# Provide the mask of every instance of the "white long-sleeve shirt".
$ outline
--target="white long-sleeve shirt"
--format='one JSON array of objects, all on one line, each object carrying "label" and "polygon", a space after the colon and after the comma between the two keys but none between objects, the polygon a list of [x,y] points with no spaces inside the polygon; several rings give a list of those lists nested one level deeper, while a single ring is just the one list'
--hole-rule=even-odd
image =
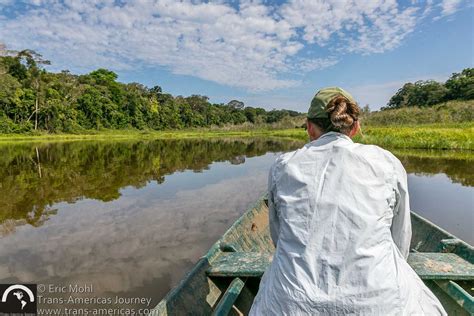
[{"label": "white long-sleeve shirt", "polygon": [[270,169],[268,185],[270,232],[276,248],[273,261],[262,278],[259,290],[249,315],[446,315],[440,303],[406,262],[409,251],[411,235],[411,225],[406,172],[398,159],[389,152],[376,146],[357,144],[344,134],[329,132],[298,150],[281,155]]}]

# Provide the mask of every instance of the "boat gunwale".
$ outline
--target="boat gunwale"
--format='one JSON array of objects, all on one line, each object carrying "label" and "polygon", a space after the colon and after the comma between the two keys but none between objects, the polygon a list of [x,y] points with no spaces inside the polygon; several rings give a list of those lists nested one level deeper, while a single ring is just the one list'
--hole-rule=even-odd
[{"label": "boat gunwale", "polygon": [[411,210],[411,216],[415,215],[416,218],[426,224],[432,227],[446,235],[448,238],[446,239],[455,239],[461,243],[474,251],[474,247],[469,244],[463,240],[445,230],[436,224],[432,222],[424,217],[420,215],[415,211]]},{"label": "boat gunwale", "polygon": [[[472,264],[473,264],[474,252],[474,247],[462,239],[447,231],[442,228],[424,217],[412,210],[411,212],[411,216],[417,218],[415,219],[419,221],[433,229],[441,233],[446,237],[439,241],[442,246],[442,241],[446,239],[449,240],[456,240],[456,246],[454,251],[447,251],[453,253],[454,253],[466,260]],[[444,252],[439,249],[433,252]],[[464,248],[463,251],[459,251],[460,248]],[[425,252],[424,250],[419,252]]]},{"label": "boat gunwale", "polygon": [[[267,194],[263,194],[249,207],[245,211],[225,232],[210,248],[183,277],[177,285],[173,287],[161,301],[155,306],[153,310],[162,311],[167,311],[167,305],[179,292],[183,290],[186,284],[198,273],[202,273],[205,266],[209,266],[210,262],[222,251],[220,247],[223,241],[248,217],[252,215],[253,211],[260,209],[267,198]],[[433,229],[438,231],[446,237],[445,239],[451,239],[456,240],[457,244],[465,247],[468,252],[474,253],[474,247],[463,240],[448,232],[422,216],[411,210],[411,216],[414,216],[419,221]]]},{"label": "boat gunwale", "polygon": [[201,270],[203,265],[209,265],[209,262],[217,256],[218,252],[220,252],[220,245],[231,232],[238,226],[242,223],[245,218],[249,215],[251,211],[256,209],[262,205],[267,197],[267,194],[265,194],[260,197],[249,207],[245,211],[226,231],[211,247],[206,254],[199,258],[199,259],[190,270],[188,270],[178,284],[171,289],[167,294],[153,309],[159,311],[161,310],[166,311],[166,304],[176,295],[183,289],[188,280],[196,274]]}]

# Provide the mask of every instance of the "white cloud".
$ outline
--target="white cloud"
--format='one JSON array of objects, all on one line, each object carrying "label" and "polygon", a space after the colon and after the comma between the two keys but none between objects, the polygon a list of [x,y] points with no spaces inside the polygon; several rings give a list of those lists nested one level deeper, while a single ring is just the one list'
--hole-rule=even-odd
[{"label": "white cloud", "polygon": [[442,10],[441,15],[441,16],[445,16],[453,14],[458,10],[462,0],[443,0],[440,4]]},{"label": "white cloud", "polygon": [[290,2],[282,8],[282,14],[291,25],[303,29],[303,38],[310,43],[316,43],[322,46],[328,45],[332,38],[340,39],[340,44],[334,49],[366,54],[371,53],[380,53],[398,46],[408,33],[413,32],[416,22],[418,7],[409,7],[401,10],[395,0],[345,1],[304,0]]},{"label": "white cloud", "polygon": [[165,1],[152,2],[146,1],[129,2],[121,7],[114,5],[113,1],[65,1],[63,5],[51,0],[46,6],[32,9],[17,17],[0,23],[0,38],[10,46],[38,48],[45,56],[54,56],[55,64],[68,65],[86,70],[96,67],[110,67],[117,70],[134,68],[142,65],[167,67],[173,73],[193,76],[231,86],[240,87],[250,90],[266,90],[297,85],[297,81],[280,78],[280,74],[289,68],[286,58],[295,54],[302,48],[302,44],[292,39],[294,32],[286,22],[274,19],[263,5],[242,5],[239,11],[226,4]]},{"label": "white cloud", "polygon": [[[3,14],[0,7],[0,41],[5,42],[8,47],[18,49],[30,48],[38,50],[60,68],[87,71],[101,66],[117,70],[146,67],[163,67],[175,74],[187,75],[250,91],[260,91],[284,88],[299,85],[300,81],[286,78],[296,71],[303,73],[334,66],[346,53],[372,54],[395,49],[416,26],[421,4],[413,4],[403,8],[394,0],[349,1],[327,0],[310,0],[291,1],[279,6],[267,6],[258,2],[242,1],[235,7],[225,2],[176,1],[168,0],[149,1],[143,0],[129,1],[119,5],[114,0],[65,0],[61,2],[54,0],[32,0],[23,12],[10,16]],[[452,0],[450,5],[443,5],[443,12],[454,12]],[[329,53],[314,53],[322,45]],[[301,54],[309,47],[313,53],[308,55]],[[423,12],[431,5],[428,0]]]},{"label": "white cloud", "polygon": [[297,61],[295,65],[296,70],[303,72],[311,72],[311,71],[324,69],[332,66],[338,63],[338,60],[334,57],[329,57],[327,58],[303,58]]}]

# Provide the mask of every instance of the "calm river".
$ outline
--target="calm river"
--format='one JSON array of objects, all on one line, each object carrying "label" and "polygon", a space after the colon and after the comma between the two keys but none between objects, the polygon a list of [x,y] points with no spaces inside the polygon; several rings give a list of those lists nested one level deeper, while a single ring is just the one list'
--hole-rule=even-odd
[{"label": "calm river", "polygon": [[[118,306],[115,300],[120,297],[119,305],[132,308],[154,306],[165,294],[226,230],[266,189],[268,169],[279,153],[302,147],[302,142],[261,139],[228,140],[174,140],[98,142],[94,141],[30,144],[0,145],[0,283],[35,283],[47,286],[41,306],[65,305],[54,299],[67,298],[72,289],[60,290],[71,285],[83,286],[86,293],[73,295],[80,297],[97,297],[111,299],[106,302],[88,302],[89,306]],[[409,173],[409,186],[412,209],[452,233],[474,245],[474,174],[473,170],[474,152],[395,151]],[[151,298],[151,303],[122,301],[127,298]],[[71,306],[80,307],[86,303],[71,302]]]}]

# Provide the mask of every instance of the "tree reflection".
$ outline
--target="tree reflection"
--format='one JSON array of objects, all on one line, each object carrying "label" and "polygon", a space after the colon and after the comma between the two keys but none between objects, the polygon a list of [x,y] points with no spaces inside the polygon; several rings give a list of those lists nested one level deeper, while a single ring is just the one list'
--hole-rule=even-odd
[{"label": "tree reflection", "polygon": [[228,161],[233,164],[245,163],[245,157],[259,156],[269,152],[289,151],[302,145],[299,141],[279,141],[268,139],[244,139],[240,140],[221,139],[217,140],[167,140],[104,142],[72,142],[35,145],[21,144],[0,146],[0,223],[2,223],[1,234],[8,234],[15,226],[27,223],[37,227],[57,211],[51,208],[57,202],[73,203],[80,199],[87,198],[110,202],[120,197],[120,189],[126,186],[142,187],[152,180],[163,184],[166,175],[179,171],[190,170],[197,172],[208,169],[211,163],[219,161]]},{"label": "tree reflection", "polygon": [[[233,164],[244,164],[246,158],[262,155],[268,152],[283,152],[293,150],[304,144],[300,141],[265,139],[219,139],[209,140],[159,140],[99,142],[90,141],[40,144],[12,144],[0,146],[0,235],[9,234],[17,225],[27,224],[39,226],[55,213],[54,204],[60,202],[73,203],[79,199],[88,198],[107,202],[120,198],[120,189],[129,186],[141,188],[151,181],[163,183],[166,176],[178,171],[191,170],[197,173],[207,169],[214,162],[227,161]],[[467,186],[474,186],[474,176],[472,172],[473,152],[414,151],[394,151],[409,173],[433,174],[444,173],[454,182]]]},{"label": "tree reflection", "polygon": [[474,173],[472,172],[472,168],[474,161],[474,153],[470,151],[455,151],[425,150],[398,150],[393,152],[400,160],[408,173],[433,175],[436,174],[443,173],[447,175],[453,183],[458,183],[464,186],[474,186]]}]

